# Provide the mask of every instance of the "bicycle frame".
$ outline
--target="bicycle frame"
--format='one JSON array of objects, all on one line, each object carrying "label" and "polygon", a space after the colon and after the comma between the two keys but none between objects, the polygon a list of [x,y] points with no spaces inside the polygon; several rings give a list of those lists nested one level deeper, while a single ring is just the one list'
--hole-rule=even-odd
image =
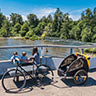
[{"label": "bicycle frame", "polygon": [[[32,78],[33,78],[32,75],[33,74],[31,74],[24,69],[23,66],[17,63],[16,70],[19,68]],[[37,65],[34,63],[30,63],[30,65],[33,66],[33,73],[35,73],[34,70],[34,64],[37,68]],[[31,64],[32,64],[33,65],[31,65]]]}]

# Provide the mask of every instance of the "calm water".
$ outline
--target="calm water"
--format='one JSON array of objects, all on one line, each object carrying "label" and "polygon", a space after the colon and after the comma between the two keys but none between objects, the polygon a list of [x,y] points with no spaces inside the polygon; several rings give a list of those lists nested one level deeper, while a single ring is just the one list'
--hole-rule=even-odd
[{"label": "calm water", "polygon": [[[47,41],[40,40],[36,41],[26,40],[21,40],[7,39],[3,39],[5,40],[0,40],[0,46],[12,46],[16,45],[14,46],[23,45],[31,45],[46,44],[56,44],[71,45],[78,45],[76,46],[81,45],[83,45],[86,44],[81,42],[69,40],[61,40],[61,41],[56,39],[52,40],[48,39]],[[10,59],[14,51],[17,51],[20,56],[21,56],[21,54],[24,50],[26,52],[28,57],[30,57],[32,53],[32,48],[27,48],[23,49],[25,48],[21,49],[22,48],[18,49],[0,49],[0,60]],[[48,48],[48,53],[46,54],[44,54],[44,48],[43,48],[41,53],[41,48],[39,48],[39,53],[42,54],[43,52],[43,55],[54,56],[61,56],[65,57],[66,55],[70,54],[70,53],[69,49],[63,48]]]}]

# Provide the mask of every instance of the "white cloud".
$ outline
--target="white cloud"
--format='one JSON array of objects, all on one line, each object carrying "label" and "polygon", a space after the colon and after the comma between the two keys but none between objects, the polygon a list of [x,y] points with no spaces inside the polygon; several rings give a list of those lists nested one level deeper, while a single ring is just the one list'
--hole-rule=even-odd
[{"label": "white cloud", "polygon": [[27,16],[23,15],[22,16],[22,17],[24,21],[27,20]]},{"label": "white cloud", "polygon": [[82,8],[84,9],[72,10],[68,13],[71,15],[68,16],[74,20],[79,20],[81,16],[82,15],[80,14],[88,8]]},{"label": "white cloud", "polygon": [[10,17],[9,14],[8,16],[7,14],[6,17],[9,21]]},{"label": "white cloud", "polygon": [[68,16],[74,20],[79,20],[81,16],[79,15],[70,15]]},{"label": "white cloud", "polygon": [[73,13],[80,13],[86,10],[88,8],[83,8],[81,9],[76,10],[72,10],[70,11],[71,15]]},{"label": "white cloud", "polygon": [[[36,14],[39,19],[43,17],[43,16],[47,16],[46,17],[50,14],[54,15],[53,14],[55,13],[56,9],[57,8],[42,8],[38,9],[33,9],[32,11],[25,13],[22,14],[21,12],[21,15],[24,21],[27,20],[27,15],[29,15],[31,13],[35,14],[35,16]],[[8,15],[5,16],[10,19],[10,16]]]},{"label": "white cloud", "polygon": [[34,9],[32,12],[37,15],[39,19],[43,17],[44,16],[49,16],[47,15],[52,14],[57,10],[54,8],[44,8],[40,9]]},{"label": "white cloud", "polygon": [[[38,9],[34,9],[26,13],[25,11],[25,13],[21,13],[21,15],[24,21],[27,20],[27,15],[29,15],[31,13],[35,14],[35,16],[36,14],[39,19],[43,17],[43,16],[47,16],[46,17],[50,14],[53,15],[55,13],[56,9],[57,8],[36,8]],[[87,9],[85,8],[81,9],[68,11],[66,11],[67,12],[69,13],[69,17],[73,19],[73,20],[77,20],[80,19],[81,15],[81,13],[85,10]],[[8,15],[5,16],[10,19],[10,16]],[[61,10],[61,11],[65,13],[66,12],[64,11],[66,10]]]}]

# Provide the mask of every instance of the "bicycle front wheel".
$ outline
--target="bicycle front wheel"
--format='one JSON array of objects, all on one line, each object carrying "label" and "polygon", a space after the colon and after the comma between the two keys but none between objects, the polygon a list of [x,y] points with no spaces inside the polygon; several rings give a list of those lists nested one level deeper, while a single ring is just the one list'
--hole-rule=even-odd
[{"label": "bicycle front wheel", "polygon": [[2,78],[2,85],[6,92],[9,92],[14,93],[18,92],[24,87],[26,83],[26,79],[25,76],[20,70],[16,69],[12,69],[4,73],[3,77]]}]

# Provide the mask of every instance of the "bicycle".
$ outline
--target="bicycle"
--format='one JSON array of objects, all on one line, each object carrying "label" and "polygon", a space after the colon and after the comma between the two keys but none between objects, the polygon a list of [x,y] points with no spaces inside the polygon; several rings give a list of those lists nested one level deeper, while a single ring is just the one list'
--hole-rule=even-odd
[{"label": "bicycle", "polygon": [[[5,91],[7,92],[16,93],[20,91],[25,87],[26,83],[26,76],[29,75],[33,80],[34,76],[35,78],[41,80],[46,77],[50,79],[51,83],[52,82],[54,78],[54,74],[52,70],[48,65],[42,64],[36,64],[35,62],[33,63],[28,63],[29,68],[30,67],[32,67],[33,71],[32,69],[32,72],[27,72],[23,67],[21,63],[20,65],[16,59],[17,64],[16,62],[16,68],[12,69],[9,70],[4,73],[2,77],[2,85]],[[13,88],[10,88],[11,87]]]}]

